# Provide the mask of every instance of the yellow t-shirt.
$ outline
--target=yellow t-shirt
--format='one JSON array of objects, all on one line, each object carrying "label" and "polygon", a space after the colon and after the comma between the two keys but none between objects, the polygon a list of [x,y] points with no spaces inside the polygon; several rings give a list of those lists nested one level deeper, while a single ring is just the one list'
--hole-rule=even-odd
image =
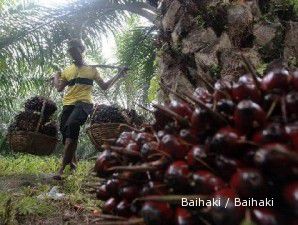
[{"label": "yellow t-shirt", "polygon": [[94,79],[95,80],[97,76],[99,76],[98,72],[95,67],[87,66],[83,66],[79,68],[74,64],[72,64],[63,71],[61,75],[61,79],[65,81],[69,82],[67,89],[63,98],[63,105],[73,105],[77,102],[81,102],[92,103],[92,91],[93,87],[92,83]]}]

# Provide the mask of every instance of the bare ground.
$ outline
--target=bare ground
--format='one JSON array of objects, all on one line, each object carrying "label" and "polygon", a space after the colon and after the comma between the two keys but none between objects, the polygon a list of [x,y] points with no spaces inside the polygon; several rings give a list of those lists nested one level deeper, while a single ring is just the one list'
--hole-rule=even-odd
[{"label": "bare ground", "polygon": [[[48,214],[40,216],[33,213],[25,216],[12,211],[13,207],[18,204],[18,197],[24,195],[24,189],[29,188],[34,195],[34,190],[42,185],[55,186],[63,186],[63,181],[56,181],[52,179],[52,175],[48,174],[33,175],[31,174],[18,174],[16,175],[0,176],[0,193],[8,196],[12,200],[6,204],[5,218],[1,220],[1,214],[0,217],[0,225],[72,225],[95,224],[96,216],[100,212],[97,206],[91,207],[87,207],[83,204],[76,204],[72,201],[66,198],[58,201],[51,200],[48,205],[55,209]],[[95,196],[87,193],[83,193],[85,198],[95,199]]]}]

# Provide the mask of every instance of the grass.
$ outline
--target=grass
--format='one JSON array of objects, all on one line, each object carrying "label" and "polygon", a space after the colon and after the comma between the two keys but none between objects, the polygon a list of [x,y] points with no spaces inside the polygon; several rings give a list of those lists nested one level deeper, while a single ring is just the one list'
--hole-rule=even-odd
[{"label": "grass", "polygon": [[19,154],[12,156],[0,156],[0,176],[3,176],[19,174],[33,174],[48,173],[52,173],[58,170],[59,164],[59,159],[56,157],[40,157],[28,155],[17,155]]},{"label": "grass", "polygon": [[[64,207],[70,209],[78,205],[86,211],[97,210],[100,203],[92,196],[84,192],[84,185],[90,177],[90,172],[94,164],[94,161],[80,161],[76,172],[72,175],[67,169],[65,178],[62,182],[58,182],[51,179],[49,174],[52,174],[57,171],[61,160],[57,157],[41,157],[26,155],[18,155],[9,156],[0,156],[0,224],[11,225],[30,218],[37,218],[41,220],[56,216],[58,213],[62,213]],[[57,186],[60,192],[65,194],[65,199],[57,201],[46,198],[39,197],[50,191],[53,186]]]}]

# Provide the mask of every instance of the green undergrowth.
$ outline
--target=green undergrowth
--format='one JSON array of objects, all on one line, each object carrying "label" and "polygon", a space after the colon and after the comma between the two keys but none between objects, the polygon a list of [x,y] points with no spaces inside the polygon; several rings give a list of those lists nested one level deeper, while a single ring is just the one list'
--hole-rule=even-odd
[{"label": "green undergrowth", "polygon": [[[67,169],[63,181],[55,181],[50,177],[58,170],[61,160],[57,157],[39,157],[27,155],[0,156],[0,224],[8,225],[23,224],[19,221],[25,221],[31,218],[39,218],[40,220],[52,217],[63,212],[64,208],[70,209],[74,206],[78,205],[82,206],[85,210],[97,209],[100,203],[92,196],[88,194],[84,190],[86,182],[92,178],[90,173],[95,161],[80,161],[76,172],[72,174]],[[58,200],[54,200],[43,196],[51,190],[54,186],[58,187],[59,192],[65,194],[65,198]]]},{"label": "green undergrowth", "polygon": [[18,155],[5,156],[1,156],[0,154],[0,176],[12,175],[21,174],[34,174],[36,175],[42,173],[52,173],[56,171],[58,169],[59,165],[59,159],[56,157],[40,157],[28,155],[24,155],[16,154]]}]

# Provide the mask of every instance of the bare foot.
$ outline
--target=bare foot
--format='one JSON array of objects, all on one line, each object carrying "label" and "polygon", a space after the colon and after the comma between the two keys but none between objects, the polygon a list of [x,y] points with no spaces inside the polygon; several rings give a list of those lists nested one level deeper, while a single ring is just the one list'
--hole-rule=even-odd
[{"label": "bare foot", "polygon": [[77,165],[76,164],[72,162],[70,165],[71,174],[72,172],[73,174],[76,170],[77,169]]},{"label": "bare foot", "polygon": [[53,179],[58,180],[62,180],[62,176],[63,174],[64,168],[61,168],[56,175],[53,176]]},{"label": "bare foot", "polygon": [[62,179],[62,175],[57,174],[53,176],[54,181],[55,180],[57,180],[61,181]]}]

